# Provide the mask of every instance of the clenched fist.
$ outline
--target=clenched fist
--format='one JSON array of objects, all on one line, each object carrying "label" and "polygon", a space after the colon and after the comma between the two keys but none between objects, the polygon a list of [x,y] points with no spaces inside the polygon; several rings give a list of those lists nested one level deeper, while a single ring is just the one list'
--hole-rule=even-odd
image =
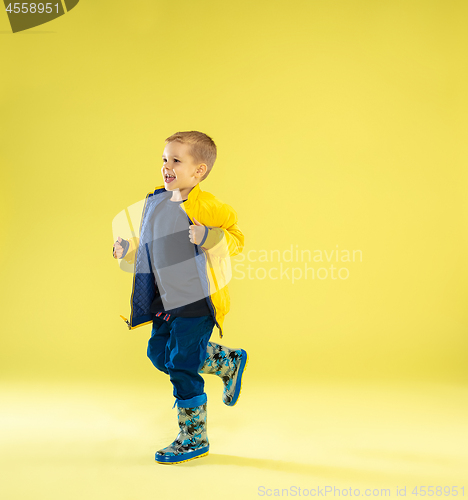
[{"label": "clenched fist", "polygon": [[198,245],[202,240],[205,234],[205,226],[201,224],[194,218],[193,217],[193,222],[194,220],[195,224],[189,226],[189,237],[191,242]]},{"label": "clenched fist", "polygon": [[122,258],[123,252],[124,250],[122,246],[122,239],[119,235],[118,237],[118,241],[115,242],[113,248],[113,254],[114,258],[118,258],[118,259]]}]

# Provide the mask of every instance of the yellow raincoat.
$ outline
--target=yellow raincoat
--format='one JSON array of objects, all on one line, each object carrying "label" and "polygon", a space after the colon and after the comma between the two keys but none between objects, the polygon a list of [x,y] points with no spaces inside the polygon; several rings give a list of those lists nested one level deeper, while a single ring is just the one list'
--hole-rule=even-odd
[{"label": "yellow raincoat", "polygon": [[[199,244],[194,244],[195,256],[203,257],[196,259],[199,276],[212,315],[222,338],[224,317],[230,311],[230,298],[227,284],[231,277],[230,257],[237,255],[244,249],[244,236],[237,224],[238,220],[237,214],[231,206],[222,202],[212,194],[201,190],[198,183],[190,192],[186,201],[180,205],[188,217],[190,224],[194,224],[193,218],[206,227],[205,235]],[[139,272],[139,263],[145,258],[139,255],[139,244],[140,238],[145,230],[145,225],[149,225],[155,207],[162,199],[162,193],[169,193],[162,184],[146,195],[141,221],[139,235],[128,239],[130,245],[123,258],[127,263],[135,265],[132,292],[130,321],[122,316],[130,330],[153,322],[153,315],[149,309],[155,294],[159,292],[152,274]]]}]

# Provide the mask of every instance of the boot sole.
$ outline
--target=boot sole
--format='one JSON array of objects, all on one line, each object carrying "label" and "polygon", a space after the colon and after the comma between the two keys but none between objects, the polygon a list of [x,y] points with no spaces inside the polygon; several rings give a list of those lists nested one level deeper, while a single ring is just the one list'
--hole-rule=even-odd
[{"label": "boot sole", "polygon": [[239,373],[238,375],[239,383],[237,387],[233,398],[228,406],[232,407],[236,405],[240,396],[242,388],[243,375],[248,363],[249,357],[248,358],[248,353],[246,351],[242,350],[243,354],[245,354],[245,358],[244,355],[241,364],[239,368]]},{"label": "boot sole", "polygon": [[[199,458],[203,457],[208,455],[209,451],[205,449],[207,451],[203,451],[203,448],[201,453],[195,456],[191,456],[190,458],[187,458],[180,460],[177,458],[183,458],[184,454],[180,457],[174,456],[164,457],[159,457],[155,456],[155,461],[158,463],[168,465],[174,465],[190,461]],[[186,454],[184,455],[186,456],[190,454],[190,453]]]}]

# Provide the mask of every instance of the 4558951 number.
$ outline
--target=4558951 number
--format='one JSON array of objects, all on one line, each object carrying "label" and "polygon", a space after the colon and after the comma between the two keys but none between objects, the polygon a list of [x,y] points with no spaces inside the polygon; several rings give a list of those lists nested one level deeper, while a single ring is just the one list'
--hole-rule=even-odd
[{"label": "4558951 number", "polygon": [[7,6],[6,11],[10,13],[52,13],[55,6],[56,12],[59,13],[59,4],[47,3],[37,3],[39,4],[33,3],[11,3]]},{"label": "4558951 number", "polygon": [[[464,486],[459,487],[455,486],[449,487],[451,486],[420,486],[414,488],[411,494],[415,495],[426,496],[457,496],[460,494],[460,496],[464,496]],[[460,487],[460,492],[458,490]]]}]

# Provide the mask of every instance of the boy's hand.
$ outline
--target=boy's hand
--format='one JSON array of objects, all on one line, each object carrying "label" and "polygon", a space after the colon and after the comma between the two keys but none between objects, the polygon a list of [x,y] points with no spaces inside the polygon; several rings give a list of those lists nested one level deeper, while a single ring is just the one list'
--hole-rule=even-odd
[{"label": "boy's hand", "polygon": [[113,254],[114,258],[122,258],[123,252],[123,248],[121,244],[122,240],[122,239],[119,235],[118,237],[118,241],[115,242],[113,248]]},{"label": "boy's hand", "polygon": [[193,222],[194,220],[195,224],[189,226],[189,237],[191,242],[195,244],[199,244],[202,240],[204,236],[205,232],[205,226],[201,224],[194,218],[193,217]]}]

